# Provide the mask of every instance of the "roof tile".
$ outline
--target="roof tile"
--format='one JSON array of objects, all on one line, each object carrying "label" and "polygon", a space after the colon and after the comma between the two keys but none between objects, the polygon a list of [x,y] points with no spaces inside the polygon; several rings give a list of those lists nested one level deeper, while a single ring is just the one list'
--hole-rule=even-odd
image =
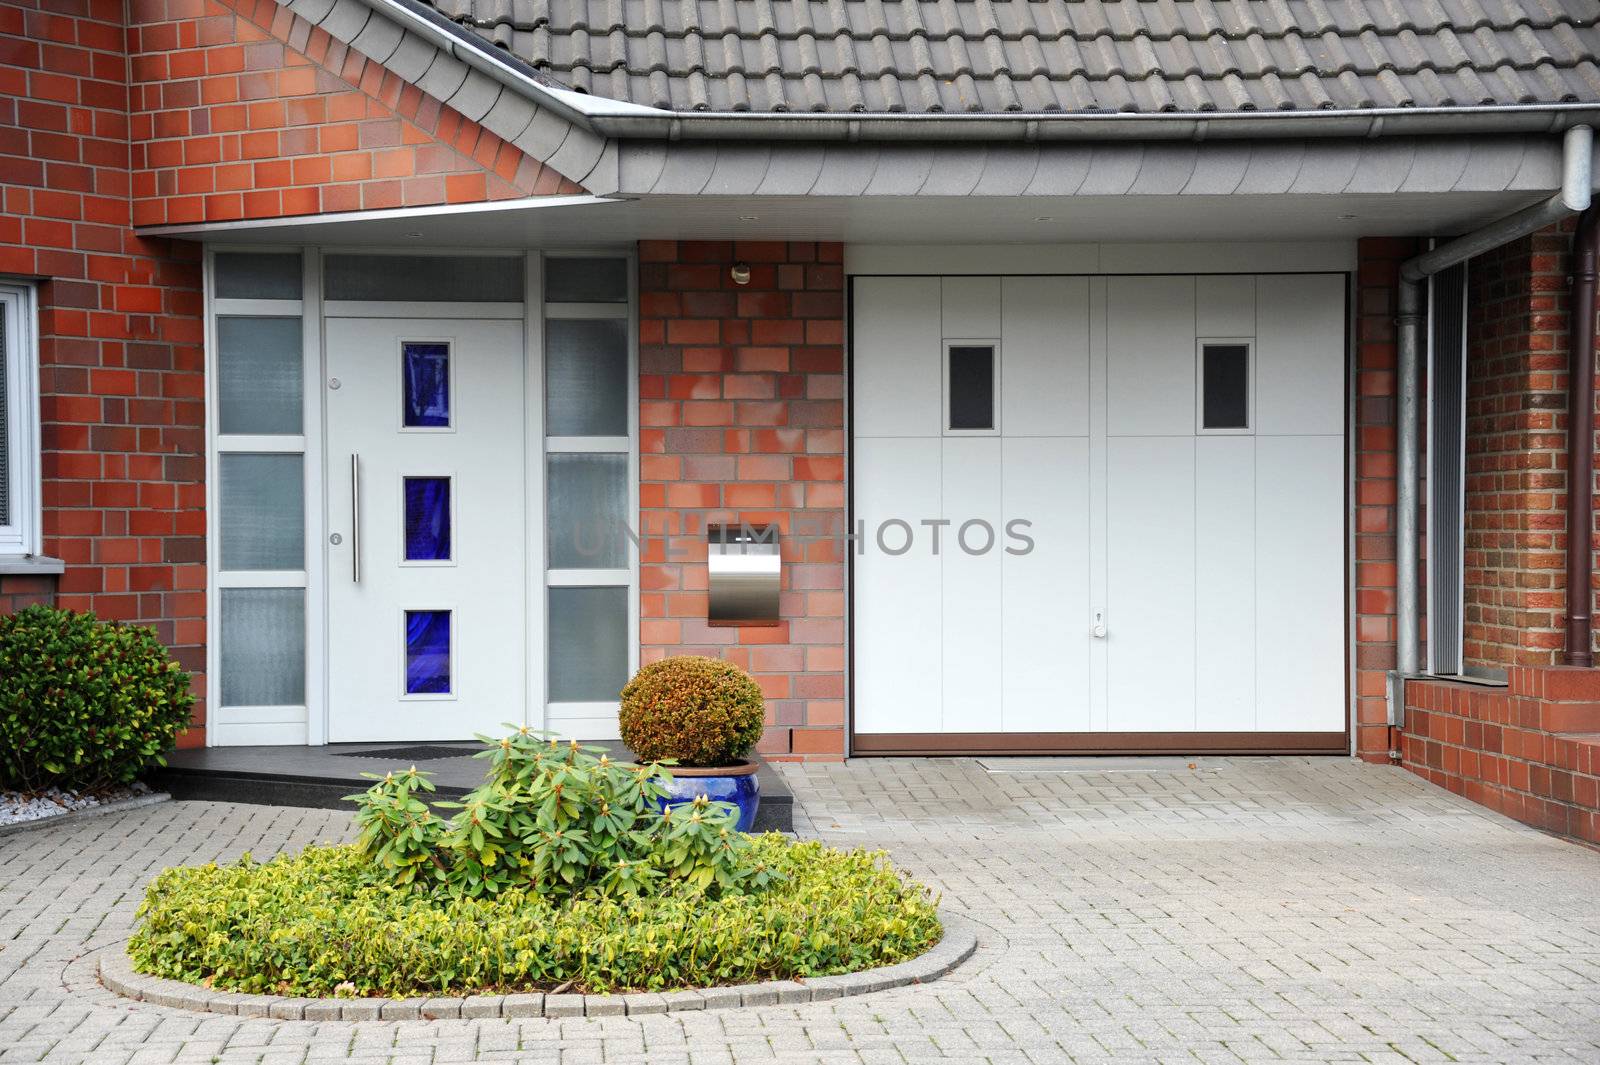
[{"label": "roof tile", "polygon": [[1590,0],[423,0],[447,17],[574,89],[647,105],[678,110],[847,112],[1235,111],[1427,106],[1436,108],[1600,100],[1600,6]]}]

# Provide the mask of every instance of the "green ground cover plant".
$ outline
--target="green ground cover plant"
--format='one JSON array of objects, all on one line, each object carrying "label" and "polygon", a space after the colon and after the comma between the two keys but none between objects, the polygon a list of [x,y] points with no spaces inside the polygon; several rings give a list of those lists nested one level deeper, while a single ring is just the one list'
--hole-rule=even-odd
[{"label": "green ground cover plant", "polygon": [[573,992],[673,989],[842,973],[904,961],[925,951],[943,935],[929,890],[894,869],[882,854],[735,832],[736,808],[707,800],[660,810],[668,769],[611,762],[602,751],[548,741],[521,729],[483,751],[491,767],[484,785],[457,803],[425,802],[432,783],[415,769],[376,780],[357,800],[358,842],[310,847],[298,855],[165,870],[148,887],[128,953],[139,972],[237,991],[305,996],[396,996],[551,989],[565,985]]}]

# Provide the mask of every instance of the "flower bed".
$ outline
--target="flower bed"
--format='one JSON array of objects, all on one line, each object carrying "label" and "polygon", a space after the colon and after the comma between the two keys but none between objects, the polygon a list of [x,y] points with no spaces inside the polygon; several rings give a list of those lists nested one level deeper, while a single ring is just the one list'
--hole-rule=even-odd
[{"label": "flower bed", "polygon": [[774,835],[752,837],[734,830],[737,808],[700,796],[680,805],[662,804],[672,778],[661,765],[616,764],[600,749],[557,743],[522,729],[499,740],[484,738],[490,771],[483,785],[457,802],[424,802],[432,782],[415,769],[378,778],[356,801],[360,839],[352,845],[314,847],[270,862],[168,869],[150,884],[128,953],[138,973],[202,984],[216,990],[301,997],[417,996],[474,993],[659,991],[848,973],[911,960],[937,943],[943,931],[927,889],[896,872],[880,853],[843,852]]},{"label": "flower bed", "polygon": [[928,890],[895,871],[879,853],[841,851],[771,835],[751,838],[748,857],[778,874],[760,891],[708,893],[686,880],[639,894],[582,895],[560,900],[516,887],[481,897],[442,894],[389,883],[356,846],[324,846],[269,861],[168,869],[151,883],[128,952],[137,971],[227,990],[295,996],[415,996],[483,992],[665,990],[839,974],[902,962],[928,951],[943,933]]}]

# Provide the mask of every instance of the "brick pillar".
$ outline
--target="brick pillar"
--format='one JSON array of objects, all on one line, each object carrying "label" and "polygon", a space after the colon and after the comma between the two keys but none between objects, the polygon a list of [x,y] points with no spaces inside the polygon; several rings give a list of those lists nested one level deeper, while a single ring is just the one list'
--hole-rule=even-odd
[{"label": "brick pillar", "polygon": [[[844,750],[845,678],[845,569],[841,536],[845,521],[844,306],[842,247],[837,244],[644,241],[640,243],[640,531],[645,539],[641,567],[641,657],[646,663],[676,653],[722,656],[754,674],[767,697],[768,721],[760,750],[771,758],[838,759]],[[717,629],[706,624],[705,526],[722,521],[770,522],[782,531],[784,568],[778,627]],[[730,275],[736,261],[750,265],[749,284],[736,285]]]},{"label": "brick pillar", "polygon": [[1356,566],[1355,638],[1357,751],[1366,760],[1386,762],[1394,743],[1387,722],[1385,695],[1386,674],[1396,664],[1396,548],[1395,544],[1397,365],[1395,306],[1399,264],[1418,250],[1418,242],[1409,238],[1363,238],[1358,248],[1354,513]]}]

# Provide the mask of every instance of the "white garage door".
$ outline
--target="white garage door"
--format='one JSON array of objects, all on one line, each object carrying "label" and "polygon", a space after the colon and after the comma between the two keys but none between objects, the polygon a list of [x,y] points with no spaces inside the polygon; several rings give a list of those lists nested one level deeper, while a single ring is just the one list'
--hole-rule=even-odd
[{"label": "white garage door", "polygon": [[1345,281],[1342,275],[855,278],[852,305],[853,506],[861,537],[853,561],[853,729],[857,753],[974,750],[1339,749],[1345,730],[1344,550]]}]

